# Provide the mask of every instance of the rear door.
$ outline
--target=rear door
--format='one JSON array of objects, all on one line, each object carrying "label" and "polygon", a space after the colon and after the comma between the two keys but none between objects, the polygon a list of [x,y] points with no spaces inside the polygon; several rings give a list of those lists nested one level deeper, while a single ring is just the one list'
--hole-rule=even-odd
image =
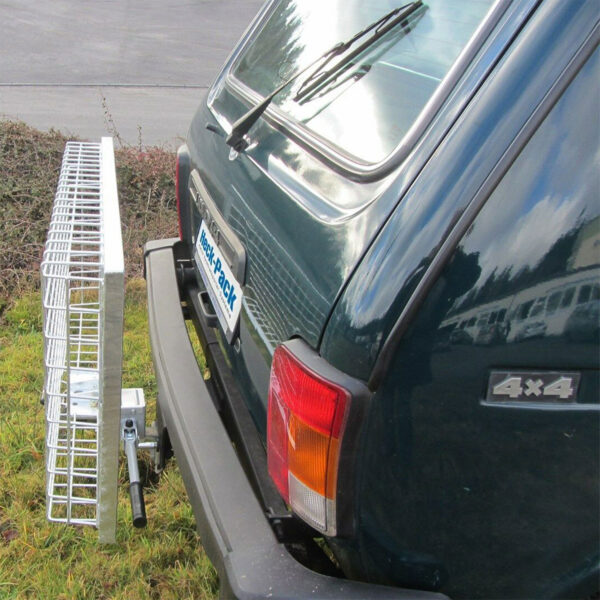
[{"label": "rear door", "polygon": [[[518,26],[526,8],[512,9],[507,2],[461,0],[459,8],[434,0],[419,8],[413,17],[361,52],[349,65],[327,78],[309,97],[300,97],[302,77],[281,91],[263,117],[249,132],[249,147],[238,156],[212,131],[231,128],[231,123],[290,76],[337,43],[350,38],[395,8],[387,2],[337,1],[318,4],[308,1],[283,0],[269,4],[262,20],[229,63],[194,120],[188,141],[194,172],[218,213],[245,249],[246,263],[240,286],[243,302],[239,320],[239,352],[230,350],[233,334],[226,339],[231,361],[244,383],[259,427],[263,427],[270,361],[276,345],[298,335],[316,349],[335,301],[374,236],[398,202],[407,183],[438,142],[441,135],[485,75],[490,64]],[[206,254],[208,246],[202,242],[201,209],[194,215],[195,243]],[[417,139],[410,131],[424,114]],[[495,47],[488,38],[493,30],[498,39]],[[450,94],[457,89],[463,90],[456,102]],[[426,108],[436,98],[436,113]],[[470,62],[479,50],[477,69]],[[234,321],[223,327],[231,334]],[[360,40],[368,40],[377,26]],[[434,115],[442,122],[433,126]],[[222,273],[214,274],[218,285]]]}]

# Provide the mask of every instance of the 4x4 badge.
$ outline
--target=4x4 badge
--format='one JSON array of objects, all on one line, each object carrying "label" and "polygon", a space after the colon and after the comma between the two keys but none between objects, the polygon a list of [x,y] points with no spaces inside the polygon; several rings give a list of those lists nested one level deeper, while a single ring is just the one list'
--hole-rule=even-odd
[{"label": "4x4 badge", "polygon": [[488,383],[486,401],[495,403],[520,402],[572,403],[576,402],[581,373],[573,372],[562,372],[548,371],[544,372],[504,371],[492,371]]}]

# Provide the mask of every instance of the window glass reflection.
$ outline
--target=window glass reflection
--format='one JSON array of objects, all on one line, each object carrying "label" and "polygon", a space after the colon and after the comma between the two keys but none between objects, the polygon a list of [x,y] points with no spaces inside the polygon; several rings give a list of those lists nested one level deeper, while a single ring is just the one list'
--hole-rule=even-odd
[{"label": "window glass reflection", "polygon": [[[360,160],[373,163],[382,160],[392,152],[409,129],[493,4],[493,0],[462,0],[449,3],[442,0],[430,0],[410,18],[407,26],[399,25],[358,56],[347,66],[327,79],[309,97],[295,98],[303,82],[303,76],[276,96],[273,103],[311,130]],[[241,56],[232,72],[238,80],[264,96],[339,42],[346,40],[402,3],[388,1],[334,0],[318,3],[311,0],[281,0],[275,6],[256,39]],[[360,43],[370,38],[370,33]]]}]

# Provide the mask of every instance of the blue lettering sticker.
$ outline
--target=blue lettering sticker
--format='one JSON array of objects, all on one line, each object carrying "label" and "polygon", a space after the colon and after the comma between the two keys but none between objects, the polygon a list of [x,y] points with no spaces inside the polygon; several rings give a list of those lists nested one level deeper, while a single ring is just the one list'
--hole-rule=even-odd
[{"label": "blue lettering sticker", "polygon": [[220,322],[229,340],[236,327],[241,307],[241,299],[243,295],[240,284],[235,278],[228,264],[204,222],[202,222],[196,243],[195,260],[198,266],[200,273],[208,291]]}]

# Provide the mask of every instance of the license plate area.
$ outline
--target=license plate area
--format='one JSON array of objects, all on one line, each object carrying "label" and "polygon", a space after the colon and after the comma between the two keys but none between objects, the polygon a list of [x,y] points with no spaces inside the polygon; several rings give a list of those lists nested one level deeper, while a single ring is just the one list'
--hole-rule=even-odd
[{"label": "license plate area", "polygon": [[194,255],[195,261],[218,319],[227,339],[230,344],[236,335],[243,294],[241,286],[234,276],[226,258],[218,246],[205,221],[203,219],[197,236]]},{"label": "license plate area", "polygon": [[231,343],[236,336],[243,295],[242,286],[244,282],[246,259],[245,249],[235,233],[223,217],[205,187],[197,171],[194,170],[190,177],[190,196],[201,221],[195,237],[194,252],[194,260],[219,323],[224,331],[227,340]]}]

